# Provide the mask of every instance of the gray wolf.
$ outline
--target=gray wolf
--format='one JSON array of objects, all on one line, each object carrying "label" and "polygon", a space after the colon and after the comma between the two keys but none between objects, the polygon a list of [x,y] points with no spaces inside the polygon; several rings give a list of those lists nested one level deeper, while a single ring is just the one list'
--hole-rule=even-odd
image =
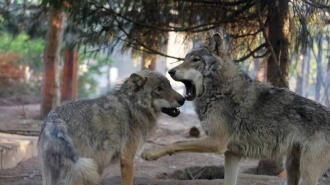
[{"label": "gray wolf", "polygon": [[180,94],[173,90],[168,79],[160,73],[145,69],[131,75],[119,88],[108,94],[95,99],[83,99],[67,103],[52,110],[45,119],[39,138],[38,144],[39,160],[41,167],[43,181],[43,185],[56,185],[60,180],[64,179],[66,185],[96,184],[100,183],[102,173],[105,168],[119,159],[121,167],[122,184],[131,185],[133,180],[133,160],[137,151],[156,126],[156,121],[162,112],[176,118],[180,113],[178,107],[184,104],[185,99]]},{"label": "gray wolf", "polygon": [[220,34],[215,34],[205,46],[193,50],[186,55],[183,63],[168,71],[174,80],[184,82],[186,89],[186,100],[194,101],[195,109],[203,127],[208,135],[200,139],[174,143],[159,149],[150,149],[143,152],[142,157],[147,160],[155,160],[160,157],[178,152],[210,152],[225,154],[225,170],[224,185],[236,185],[239,162],[242,157],[249,157],[257,159],[268,159],[286,156],[287,185],[298,185],[301,177],[303,183],[310,185],[316,185],[319,177],[329,167],[330,161],[330,111],[320,104],[300,96],[287,89],[274,87],[269,84],[252,80],[247,74],[240,70],[238,65],[231,61],[223,48],[222,40]]}]

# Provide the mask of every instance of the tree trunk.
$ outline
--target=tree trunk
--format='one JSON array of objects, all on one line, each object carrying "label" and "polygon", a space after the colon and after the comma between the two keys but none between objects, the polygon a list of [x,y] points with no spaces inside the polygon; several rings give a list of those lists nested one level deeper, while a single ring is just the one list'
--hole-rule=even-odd
[{"label": "tree trunk", "polygon": [[304,66],[304,60],[301,60],[299,55],[296,55],[296,57],[294,57],[296,61],[294,61],[298,64],[296,64],[297,74],[296,87],[295,91],[298,95],[302,95],[303,93],[303,76],[305,64]]},{"label": "tree trunk", "polygon": [[[330,59],[328,59],[327,72],[329,75],[325,75],[324,84],[324,93],[325,105],[329,110],[330,108],[330,98],[329,96],[330,92],[329,94],[330,85]],[[327,38],[328,43],[327,47],[327,51],[329,51],[330,49],[330,43],[328,39]]]},{"label": "tree trunk", "polygon": [[42,119],[48,114],[50,110],[59,105],[60,101],[59,82],[59,65],[61,45],[63,36],[65,17],[64,12],[54,11],[51,7],[50,12],[50,18],[49,25],[46,38],[46,42],[44,52],[43,76],[42,92],[41,113],[41,117]]},{"label": "tree trunk", "polygon": [[325,94],[325,98],[324,96],[325,100],[325,105],[329,110],[330,108],[330,98],[329,96],[330,92],[329,94],[330,84],[330,75],[327,75],[327,78],[325,80],[326,82],[324,88]]},{"label": "tree trunk", "polygon": [[256,78],[258,81],[262,82],[266,81],[266,74],[267,64],[265,63],[262,62],[264,61],[260,61],[258,65],[258,70]]},{"label": "tree trunk", "polygon": [[273,0],[274,5],[270,3],[269,8],[269,14],[268,21],[269,19],[268,30],[268,36],[272,46],[278,63],[276,64],[272,57],[269,57],[267,64],[267,80],[273,85],[279,87],[288,87],[289,59],[290,61],[289,48],[289,43],[288,39],[289,35],[289,17],[288,0]]},{"label": "tree trunk", "polygon": [[320,102],[320,95],[322,80],[322,53],[323,55],[322,46],[322,32],[320,32],[320,38],[317,45],[318,51],[316,62],[317,64],[317,73],[316,77],[315,94],[315,101]]},{"label": "tree trunk", "polygon": [[307,52],[306,53],[303,57],[302,59],[297,58],[297,78],[296,93],[304,97],[308,97],[309,80],[310,70],[310,55],[311,49],[309,48],[307,48]]},{"label": "tree trunk", "polygon": [[142,69],[144,68],[148,68],[152,70],[156,70],[156,62],[157,56],[155,55],[149,55],[145,53],[143,53],[142,58]]},{"label": "tree trunk", "polygon": [[309,46],[307,49],[306,55],[304,56],[303,63],[304,67],[303,76],[303,92],[302,96],[308,98],[309,92],[309,84],[310,68],[310,63],[311,49]]},{"label": "tree trunk", "polygon": [[[289,48],[289,43],[288,39],[289,33],[289,0],[273,0],[269,1],[268,10],[268,24],[266,25],[268,29],[268,37],[272,46],[278,63],[271,58],[270,56],[267,62],[267,80],[273,85],[279,87],[288,87],[289,59],[290,61]],[[281,156],[279,159],[269,160],[260,160],[258,168],[258,172],[261,172],[269,174],[278,175],[283,169],[283,160]]]},{"label": "tree trunk", "polygon": [[253,79],[258,79],[259,67],[259,59],[255,58],[253,60],[253,64],[252,75],[251,75]]},{"label": "tree trunk", "polygon": [[74,47],[72,47],[67,44],[66,45],[64,55],[64,63],[63,72],[62,91],[62,101],[66,101],[75,100],[77,97],[77,87],[78,79],[77,81],[78,63],[78,55],[77,48],[73,46]]}]

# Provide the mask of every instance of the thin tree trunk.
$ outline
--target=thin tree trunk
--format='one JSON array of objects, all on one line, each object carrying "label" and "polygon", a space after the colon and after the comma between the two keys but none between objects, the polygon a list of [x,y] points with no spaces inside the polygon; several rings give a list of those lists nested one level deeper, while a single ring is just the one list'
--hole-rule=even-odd
[{"label": "thin tree trunk", "polygon": [[258,81],[262,82],[266,81],[266,76],[267,70],[266,72],[267,67],[267,63],[266,63],[262,61],[260,61],[258,66],[258,70],[257,77],[256,77]]},{"label": "thin tree trunk", "polygon": [[[328,59],[327,71],[326,72],[324,82],[325,80],[324,85],[324,93],[325,105],[329,110],[330,108],[330,94],[329,96],[330,92],[329,94],[330,84],[330,59]],[[328,43],[327,47],[328,55],[329,57],[330,44],[329,39],[327,39]]]},{"label": "thin tree trunk", "polygon": [[305,65],[304,64],[304,60],[300,60],[300,56],[298,55],[295,56],[297,57],[294,57],[296,61],[294,61],[298,64],[296,64],[297,74],[296,87],[295,92],[300,95],[303,95],[303,74]]},{"label": "thin tree trunk", "polygon": [[316,82],[315,89],[315,101],[320,102],[320,94],[322,82],[322,53],[323,55],[322,46],[322,32],[320,32],[320,38],[317,45],[318,51],[317,60],[316,58],[317,68]]},{"label": "thin tree trunk", "polygon": [[259,65],[259,59],[255,58],[253,60],[253,67],[252,72],[253,70],[252,75],[253,79],[258,79]]},{"label": "thin tree trunk", "polygon": [[46,38],[46,42],[44,52],[43,76],[42,92],[41,115],[42,119],[48,114],[50,110],[59,105],[60,101],[60,94],[59,87],[60,89],[59,80],[59,65],[61,45],[63,36],[65,17],[64,12],[60,12],[56,11],[51,8],[50,11],[50,18],[49,25]]},{"label": "thin tree trunk", "polygon": [[77,77],[78,67],[78,55],[77,48],[73,46],[74,47],[69,47],[67,43],[65,47],[64,58],[63,76],[62,87],[62,101],[76,100],[77,96],[77,87],[78,81]]},{"label": "thin tree trunk", "polygon": [[111,77],[110,71],[112,66],[110,65],[112,64],[108,64],[107,75],[107,92],[109,92],[111,88],[111,84],[110,75]]},{"label": "thin tree trunk", "polygon": [[[276,64],[272,57],[269,57],[267,64],[267,80],[273,85],[279,87],[288,87],[288,83],[289,63],[290,59],[289,50],[289,43],[288,39],[289,33],[289,0],[273,0],[269,2],[268,9],[268,20],[269,22],[267,26],[268,30],[268,36],[278,63]],[[268,174],[278,175],[283,169],[283,159],[281,156],[279,159],[269,160],[260,160],[258,167],[258,172]]]},{"label": "thin tree trunk", "polygon": [[[329,110],[330,108],[330,94],[329,96],[330,92],[329,94],[330,84],[330,58],[328,58],[327,70],[325,74],[324,81],[324,100],[325,105]],[[328,51],[327,54],[329,57],[330,44],[330,40],[328,37],[327,39],[328,43],[326,51]]]},{"label": "thin tree trunk", "polygon": [[308,47],[307,49],[306,56],[304,58],[303,63],[304,67],[303,76],[303,91],[302,96],[306,97],[307,98],[308,98],[309,92],[309,83],[310,67],[310,60],[311,52],[311,48]]},{"label": "thin tree trunk", "polygon": [[152,70],[156,70],[156,62],[157,56],[155,55],[149,55],[145,53],[143,53],[142,58],[142,69],[144,68],[148,68]]},{"label": "thin tree trunk", "polygon": [[[326,77],[328,78],[324,80],[326,81],[324,88],[325,94],[325,98],[324,96],[325,100],[325,105],[329,110],[330,108],[330,98],[329,96],[330,92],[329,94],[330,84],[330,74]],[[329,71],[328,73],[330,73]]]}]

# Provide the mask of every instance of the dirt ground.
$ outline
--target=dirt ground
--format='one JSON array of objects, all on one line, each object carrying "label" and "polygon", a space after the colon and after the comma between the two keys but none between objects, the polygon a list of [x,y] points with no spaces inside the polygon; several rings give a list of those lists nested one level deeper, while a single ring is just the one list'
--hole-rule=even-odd
[{"label": "dirt ground", "polygon": [[[151,162],[143,160],[138,152],[135,159],[135,172],[134,185],[141,185],[219,185],[223,184],[223,179],[218,179],[208,180],[215,177],[223,178],[223,166],[224,164],[223,155],[211,154],[207,153],[203,154],[199,153],[181,153],[159,159]],[[23,106],[19,104],[4,102],[0,99],[0,130],[18,133],[22,129],[24,134],[38,135],[42,121],[37,119],[40,108],[39,104],[27,104]],[[158,127],[145,144],[143,148],[150,148],[159,147],[180,140],[196,139],[189,137],[189,129],[194,126],[200,129],[199,122],[195,114],[188,114],[182,113],[179,117],[173,118],[163,114],[158,122]],[[36,157],[23,161],[14,169],[0,170],[0,185],[41,185],[41,174]],[[258,161],[251,159],[242,159],[240,167],[240,173],[238,181],[238,185],[285,185],[285,178],[280,178],[276,176],[254,175]],[[104,171],[102,185],[120,185],[120,164],[114,164]],[[330,178],[322,177],[319,181],[319,185],[323,185],[330,184]],[[202,131],[201,136],[205,135]],[[181,180],[183,179],[192,179],[190,180]],[[38,102],[28,102],[32,103]]]}]

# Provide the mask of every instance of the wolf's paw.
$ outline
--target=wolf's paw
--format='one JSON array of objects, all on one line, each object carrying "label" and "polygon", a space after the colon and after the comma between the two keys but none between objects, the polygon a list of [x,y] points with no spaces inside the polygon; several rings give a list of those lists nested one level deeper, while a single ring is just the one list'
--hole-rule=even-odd
[{"label": "wolf's paw", "polygon": [[148,150],[144,150],[141,155],[142,158],[149,161],[154,160],[156,160],[162,156],[161,151],[161,149],[146,149]]}]

